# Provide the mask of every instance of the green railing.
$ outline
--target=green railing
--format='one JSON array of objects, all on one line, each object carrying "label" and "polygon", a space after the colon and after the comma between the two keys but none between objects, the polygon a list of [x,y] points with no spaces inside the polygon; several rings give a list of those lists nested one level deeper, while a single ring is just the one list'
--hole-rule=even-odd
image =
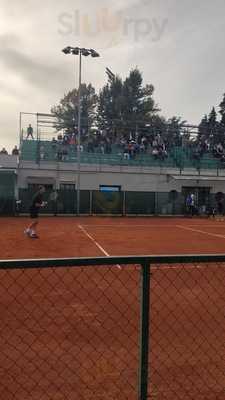
[{"label": "green railing", "polygon": [[224,313],[225,303],[224,287],[225,277],[225,254],[212,255],[183,255],[71,258],[60,259],[0,260],[0,300],[1,320],[0,341],[1,363],[1,398],[23,400],[27,398],[40,398],[44,399],[61,398],[133,400],[161,399],[172,400],[186,399],[223,400],[225,391]]},{"label": "green railing", "polygon": [[[135,158],[125,159],[123,153],[122,148],[116,145],[112,145],[112,153],[108,154],[103,154],[97,149],[93,152],[88,152],[84,145],[84,152],[81,152],[80,159],[81,163],[85,164],[112,165],[140,167],[178,168],[181,170],[188,168],[193,168],[198,170],[207,169],[215,169],[217,170],[224,169],[225,165],[220,160],[213,157],[212,154],[206,153],[198,159],[195,159],[193,150],[187,147],[175,146],[170,148],[168,152],[168,157],[163,160],[155,159],[153,155],[144,153],[136,154]],[[44,162],[52,162],[77,163],[77,155],[75,146],[71,145],[64,146],[55,144],[49,141],[24,140],[21,145],[21,160],[28,161],[34,161],[38,163]]]}]

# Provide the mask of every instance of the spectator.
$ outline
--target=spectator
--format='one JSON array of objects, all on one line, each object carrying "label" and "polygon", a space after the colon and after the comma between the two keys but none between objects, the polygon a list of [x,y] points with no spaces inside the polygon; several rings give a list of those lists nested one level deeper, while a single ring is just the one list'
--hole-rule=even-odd
[{"label": "spectator", "polygon": [[58,161],[62,161],[63,157],[63,150],[61,145],[60,145],[57,150],[57,157]]},{"label": "spectator", "polygon": [[70,137],[66,134],[64,134],[63,139],[63,144],[65,145],[69,144],[70,140]]},{"label": "spectator", "polygon": [[63,138],[61,134],[60,133],[57,137],[58,144],[62,144],[63,140]]},{"label": "spectator", "polygon": [[190,216],[194,216],[196,212],[196,201],[194,193],[190,193],[187,197],[186,203],[187,209],[188,212]]},{"label": "spectator", "polygon": [[12,155],[19,155],[19,150],[16,145],[15,146],[12,151]]},{"label": "spectator", "polygon": [[62,156],[61,160],[64,161],[66,161],[68,158],[68,150],[67,145],[63,145],[61,150],[62,152]]},{"label": "spectator", "polygon": [[33,134],[33,129],[31,125],[30,123],[27,129],[27,135],[26,139],[30,138],[29,137],[30,135],[32,139],[34,139]]},{"label": "spectator", "polygon": [[5,148],[4,146],[0,152],[0,154],[3,154],[8,155],[8,153],[6,149]]},{"label": "spectator", "polygon": [[156,160],[158,158],[159,152],[157,149],[158,148],[153,148],[152,153],[152,154]]},{"label": "spectator", "polygon": [[92,141],[89,141],[87,146],[87,150],[88,152],[92,152],[93,153],[94,152],[94,148],[93,143]]},{"label": "spectator", "polygon": [[101,143],[100,150],[103,155],[105,152],[105,150],[104,143]]},{"label": "spectator", "polygon": [[52,150],[56,152],[57,148],[57,139],[56,141],[55,137],[53,137],[52,140],[51,144]]},{"label": "spectator", "polygon": [[139,148],[141,153],[145,153],[146,150],[145,147],[144,143],[142,142],[140,146],[140,148]]},{"label": "spectator", "polygon": [[75,145],[76,143],[76,138],[75,134],[71,134],[73,135],[70,135],[69,140],[69,144],[71,145]]},{"label": "spectator", "polygon": [[57,216],[57,207],[58,209],[57,205],[58,195],[57,190],[54,189],[50,195],[49,197],[51,206],[54,216]]},{"label": "spectator", "polygon": [[[83,152],[84,148],[83,150],[83,145],[80,145],[80,152]],[[79,148],[77,144],[77,146],[77,151]]]},{"label": "spectator", "polygon": [[130,158],[129,149],[127,144],[124,148],[123,155],[125,160],[129,160]]},{"label": "spectator", "polygon": [[40,147],[40,158],[42,161],[45,157],[45,149],[43,145],[41,146]]},{"label": "spectator", "polygon": [[217,211],[219,215],[219,216],[223,216],[224,214],[224,195],[221,194],[219,197],[218,195],[216,199],[217,205]]}]

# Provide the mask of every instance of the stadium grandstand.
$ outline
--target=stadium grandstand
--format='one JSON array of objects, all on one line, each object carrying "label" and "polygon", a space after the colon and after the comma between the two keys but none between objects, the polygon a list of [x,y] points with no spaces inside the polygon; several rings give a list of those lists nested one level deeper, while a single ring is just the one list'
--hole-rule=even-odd
[{"label": "stadium grandstand", "polygon": [[[182,129],[182,133],[177,142],[167,143],[161,136],[159,131],[154,130],[148,125],[138,133],[136,129],[133,135],[116,137],[113,133],[98,131],[96,127],[91,127],[81,134],[80,156],[80,163],[78,159],[76,132],[72,135],[68,135],[61,129],[54,115],[41,113],[20,113],[20,147],[19,155],[12,155],[0,154],[1,176],[5,176],[10,173],[14,178],[5,181],[1,180],[1,214],[19,212],[23,214],[28,212],[30,194],[40,184],[45,185],[47,201],[52,191],[57,191],[57,214],[80,214],[157,215],[184,215],[187,211],[186,201],[188,194],[194,193],[196,201],[196,215],[205,214],[217,206],[217,199],[223,195],[223,189],[225,178],[224,163],[223,158],[205,143],[199,146],[196,140],[198,126],[184,125]],[[43,212],[51,215],[55,207],[51,201]],[[81,205],[77,211],[78,195]],[[77,183],[80,179],[79,189]]]}]

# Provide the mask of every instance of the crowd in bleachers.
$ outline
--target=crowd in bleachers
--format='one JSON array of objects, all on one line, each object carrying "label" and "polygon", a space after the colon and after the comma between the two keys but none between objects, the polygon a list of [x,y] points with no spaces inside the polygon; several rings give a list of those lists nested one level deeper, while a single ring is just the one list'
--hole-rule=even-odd
[{"label": "crowd in bleachers", "polygon": [[[129,160],[134,160],[138,155],[143,154],[153,155],[151,156],[157,160],[165,160],[168,156],[167,146],[159,134],[152,138],[152,140],[143,135],[138,136],[136,139],[131,137],[128,139],[124,137],[117,139],[103,135],[99,133],[97,133],[81,138],[80,152],[93,153],[108,155],[113,153],[119,155],[123,158]],[[53,137],[51,142],[47,141],[41,141],[40,146],[40,159],[43,160],[48,158],[49,154],[49,149],[51,154],[54,154],[54,158],[60,160],[66,160],[71,153],[77,150],[77,136],[72,136],[59,134],[57,137]]]},{"label": "crowd in bleachers", "polygon": [[[11,154],[14,155],[19,155],[19,148],[18,150],[17,146],[15,146],[12,151]],[[0,149],[0,154],[3,155],[9,155],[9,154],[5,147],[3,147],[1,151]]]},{"label": "crowd in bleachers", "polygon": [[[142,133],[135,132],[129,136],[126,134],[118,136],[108,130],[95,130],[87,134],[82,131],[81,136],[80,152],[104,154],[105,155],[113,153],[119,155],[126,160],[132,160],[136,159],[138,155],[147,154],[156,160],[163,161],[167,159],[170,154],[174,157],[173,149],[177,146],[181,149],[188,159],[195,161],[201,161],[203,156],[209,157],[219,160],[225,165],[225,147],[222,142],[217,143],[213,143],[210,139],[203,136],[196,137],[191,139],[189,135],[179,135],[179,141],[174,140],[173,134],[164,135],[158,132]],[[77,131],[72,135],[59,132],[57,136],[52,138],[51,145],[51,155],[54,154],[54,158],[60,161],[64,161],[69,159],[72,153],[76,152],[77,148],[77,140],[78,132]],[[41,141],[39,149],[41,160],[48,159],[49,155],[49,142]],[[26,140],[34,140],[34,134],[32,126],[28,125],[27,131]],[[18,154],[19,150],[15,147],[12,154]],[[0,153],[6,154],[4,147]]]},{"label": "crowd in bleachers", "polygon": [[[169,142],[158,133],[147,135],[136,132],[132,135],[120,135],[119,137],[115,136],[112,132],[104,130],[101,131],[95,130],[88,135],[82,132],[81,137],[80,152],[95,153],[107,155],[113,153],[119,155],[126,160],[134,160],[138,155],[147,154],[156,160],[164,161],[168,156]],[[77,138],[78,134],[77,132],[73,135],[69,135],[65,133],[58,133],[58,136],[52,138],[51,145],[51,154],[54,153],[54,159],[57,159],[61,161],[67,160],[71,152],[77,151]],[[42,141],[40,147],[40,160],[48,159],[49,155],[49,141]],[[27,132],[26,140],[30,139],[34,139],[33,132],[33,128],[29,125]]]},{"label": "crowd in bleachers", "polygon": [[220,162],[225,164],[225,142],[224,145],[220,142],[216,143],[212,143],[207,139],[202,138],[201,140],[195,139],[197,140],[189,141],[185,147],[186,151],[190,154],[190,157],[194,160],[200,161],[204,155],[205,156],[211,157],[220,161]]},{"label": "crowd in bleachers", "polygon": [[114,138],[113,135],[108,135],[104,132],[98,132],[85,140],[84,145],[88,152],[96,152],[104,154],[112,154],[112,148],[116,149],[118,154],[123,155],[124,159],[135,159],[138,154],[147,154],[151,155],[156,159],[164,160],[168,155],[166,145],[160,134],[153,136],[148,137],[147,135],[135,133],[135,137],[129,136],[129,138],[126,136],[122,136],[119,138]]}]

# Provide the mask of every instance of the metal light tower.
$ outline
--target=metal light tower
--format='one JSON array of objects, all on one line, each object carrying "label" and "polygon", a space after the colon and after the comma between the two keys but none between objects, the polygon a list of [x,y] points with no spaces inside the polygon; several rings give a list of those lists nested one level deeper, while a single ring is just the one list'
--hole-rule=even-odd
[{"label": "metal light tower", "polygon": [[80,158],[81,130],[81,78],[82,60],[82,56],[86,57],[90,55],[94,58],[100,57],[99,53],[92,49],[90,49],[75,47],[68,46],[61,51],[65,54],[78,55],[79,55],[79,78],[78,99],[78,128],[77,149],[77,183],[76,187],[77,191],[77,215],[81,214],[80,213]]}]

